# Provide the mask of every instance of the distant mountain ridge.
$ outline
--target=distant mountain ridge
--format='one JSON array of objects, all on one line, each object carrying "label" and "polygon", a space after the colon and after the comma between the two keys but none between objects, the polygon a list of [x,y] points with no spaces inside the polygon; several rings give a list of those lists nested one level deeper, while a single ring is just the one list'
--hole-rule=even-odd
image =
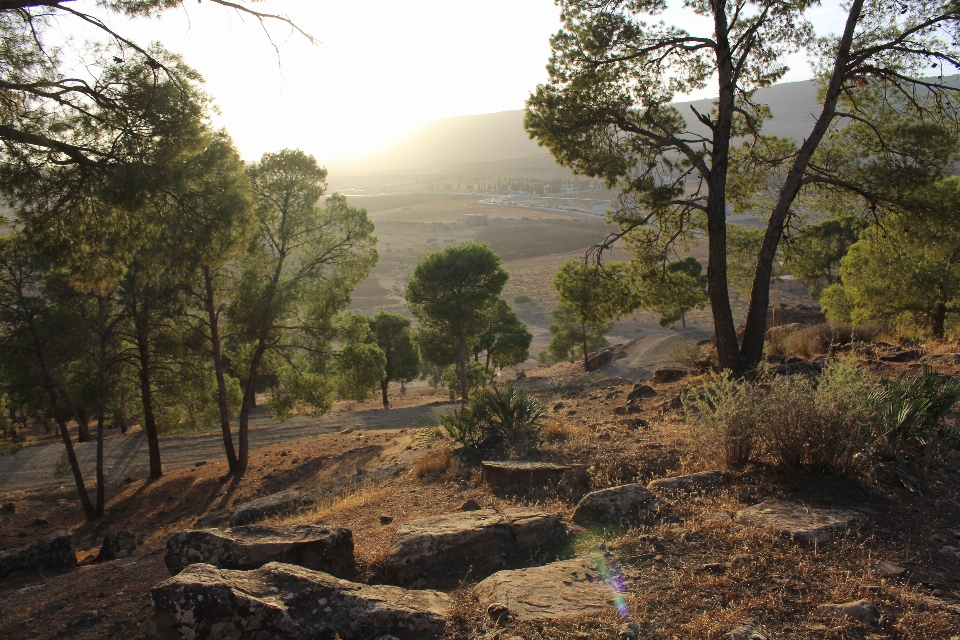
[{"label": "distant mountain ridge", "polygon": [[[523,127],[524,110],[513,110],[494,113],[446,118],[430,122],[406,137],[385,153],[369,156],[358,161],[344,163],[340,171],[356,174],[405,175],[498,176],[524,176],[545,178],[570,175],[570,171],[555,162],[549,151],[530,139]],[[776,85],[756,91],[755,100],[770,106],[774,117],[765,124],[765,132],[781,136],[791,136],[798,141],[803,140],[812,128],[820,108],[817,98],[817,84],[810,80]],[[694,116],[689,107],[693,106],[702,113],[709,113],[714,99],[707,99],[676,103],[692,131],[705,134],[707,130]]]}]

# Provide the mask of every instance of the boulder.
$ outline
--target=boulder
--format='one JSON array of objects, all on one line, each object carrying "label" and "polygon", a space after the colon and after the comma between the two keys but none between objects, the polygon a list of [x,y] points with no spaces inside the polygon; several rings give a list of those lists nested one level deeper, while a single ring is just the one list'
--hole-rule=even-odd
[{"label": "boulder", "polygon": [[881,613],[878,607],[872,601],[865,599],[839,604],[826,604],[818,606],[818,612],[824,617],[836,619],[846,619],[854,621],[867,626],[874,626],[878,624],[881,617]]},{"label": "boulder", "polygon": [[271,562],[282,562],[332,574],[339,577],[351,577],[354,569],[354,557],[351,530],[314,525],[267,526],[251,525],[232,529],[190,530],[176,533],[168,540],[164,560],[171,575],[176,575],[189,565],[197,563],[206,563],[222,568],[242,570],[255,569]]},{"label": "boulder", "polygon": [[877,564],[874,570],[875,574],[880,577],[894,579],[903,577],[906,572],[905,568],[890,562],[881,560]]},{"label": "boulder", "polygon": [[483,461],[481,465],[481,477],[493,490],[514,491],[535,488],[559,488],[569,491],[576,487],[585,487],[589,484],[590,478],[584,465],[572,465],[526,461]]},{"label": "boulder", "polygon": [[689,372],[685,369],[677,368],[664,368],[655,370],[652,380],[652,384],[663,384],[673,382],[681,379],[687,376]]},{"label": "boulder", "polygon": [[651,398],[657,396],[657,393],[651,386],[643,384],[636,384],[626,398],[627,403],[635,400]]},{"label": "boulder", "polygon": [[922,356],[922,351],[918,349],[907,349],[905,350],[899,350],[894,352],[879,356],[879,361],[898,363],[907,362],[917,360]]},{"label": "boulder", "polygon": [[530,557],[531,552],[550,554],[566,540],[567,528],[556,515],[528,509],[510,509],[499,513],[490,508],[473,511],[451,513],[416,520],[401,525],[395,533],[383,564],[386,577],[392,583],[407,586],[421,579],[438,584],[456,584],[469,572],[471,576],[485,576],[501,568],[507,563],[519,566]]},{"label": "boulder", "polygon": [[251,501],[240,505],[232,511],[229,521],[230,527],[236,527],[253,523],[268,517],[294,513],[311,502],[303,499],[299,491],[289,490]]},{"label": "boulder", "polygon": [[603,525],[632,524],[640,524],[650,511],[659,507],[662,503],[649,491],[640,484],[629,484],[596,491],[588,494],[578,504],[572,519],[574,523],[584,526],[595,524]]},{"label": "boulder", "polygon": [[401,639],[426,638],[442,633],[453,601],[446,595],[433,591],[412,591],[390,586],[357,584],[301,567],[278,563],[270,563],[258,569],[247,571],[222,569],[206,564],[194,564],[152,589],[153,619],[158,626],[169,628],[185,638],[207,638],[214,640],[285,638],[296,640],[339,637],[343,640],[365,639],[389,633]]},{"label": "boulder", "polygon": [[593,371],[608,364],[613,361],[615,349],[612,347],[588,354],[585,366],[587,372]]},{"label": "boulder", "polygon": [[[489,612],[496,607],[499,620],[539,622],[581,617],[587,615],[608,614],[621,604],[616,591],[623,588],[623,582],[617,571],[611,571],[612,559],[598,552],[595,557],[583,557],[525,569],[499,571],[481,582],[473,589],[481,605]],[[604,580],[604,573],[610,574],[609,582]]]},{"label": "boulder", "polygon": [[137,548],[137,538],[135,534],[128,530],[121,530],[115,534],[109,533],[104,536],[101,548],[96,560],[99,562],[112,560],[119,558],[127,557],[134,554]]},{"label": "boulder", "polygon": [[0,553],[0,579],[19,571],[33,571],[39,569],[58,569],[76,567],[77,561],[71,535],[65,531],[59,531],[38,540],[28,545],[16,548]]},{"label": "boulder", "polygon": [[648,483],[647,488],[660,493],[671,494],[701,492],[719,486],[723,480],[723,474],[719,471],[704,471],[691,474],[658,479]]},{"label": "boulder", "polygon": [[827,541],[846,532],[864,520],[864,515],[858,511],[850,510],[812,508],[797,504],[773,500],[769,500],[737,512],[735,517],[740,523],[768,530],[785,536],[802,544],[815,544]]}]

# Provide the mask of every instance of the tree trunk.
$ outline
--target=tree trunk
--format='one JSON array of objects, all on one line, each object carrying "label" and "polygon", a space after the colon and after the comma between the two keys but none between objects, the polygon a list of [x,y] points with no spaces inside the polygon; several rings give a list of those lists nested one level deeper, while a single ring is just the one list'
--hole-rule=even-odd
[{"label": "tree trunk", "polygon": [[389,409],[388,392],[388,380],[385,378],[381,380],[382,403],[384,410]]},{"label": "tree trunk", "polygon": [[681,320],[682,328],[686,328],[685,315],[685,310],[681,308]]},{"label": "tree trunk", "polygon": [[941,300],[935,306],[930,314],[931,324],[931,330],[934,338],[941,341],[944,337],[944,327],[946,311],[946,306],[945,302]]},{"label": "tree trunk", "polygon": [[140,386],[143,414],[141,422],[147,435],[149,454],[150,478],[160,478],[163,474],[159,448],[158,429],[153,409],[152,385],[151,380],[151,357],[149,341],[149,335],[145,314],[137,314],[135,309],[136,337],[139,359]]},{"label": "tree trunk", "polygon": [[78,491],[82,507],[87,520],[94,520],[97,516],[96,510],[90,500],[76,455],[66,422],[66,418],[58,400],[57,393],[59,386],[54,379],[48,368],[42,343],[32,323],[30,328],[34,342],[35,351],[44,379],[44,385],[49,396],[55,419],[58,425]]},{"label": "tree trunk", "polygon": [[215,305],[214,298],[213,277],[209,268],[204,266],[203,271],[206,293],[205,301],[210,329],[211,346],[217,382],[218,404],[223,439],[228,466],[231,471],[236,471],[238,466],[237,457],[232,439],[228,402],[219,331],[219,318]]},{"label": "tree trunk", "polygon": [[237,460],[237,471],[245,470],[248,464],[248,429],[250,408],[255,405],[255,393],[256,378],[261,361],[266,348],[266,337],[261,337],[251,361],[250,372],[246,384],[238,422],[239,453]]},{"label": "tree trunk", "polygon": [[98,308],[98,332],[99,342],[98,381],[97,427],[96,473],[97,483],[97,497],[96,512],[98,517],[105,516],[105,484],[104,461],[104,439],[105,417],[107,398],[107,331],[105,312],[105,299],[101,296],[97,296]]},{"label": "tree trunk", "polygon": [[465,339],[461,338],[458,342],[458,364],[461,387],[461,404],[465,407],[468,401],[467,372],[467,359]]},{"label": "tree trunk", "polygon": [[724,11],[725,3],[714,3],[715,32],[717,36],[717,61],[719,90],[717,117],[714,128],[710,170],[707,179],[709,190],[707,203],[708,249],[708,290],[715,326],[716,345],[720,367],[732,370],[735,375],[740,375],[739,358],[739,349],[729,296],[727,277],[726,208],[726,186],[729,161],[729,145],[734,107],[734,92],[733,67],[729,42],[727,38],[728,27]]},{"label": "tree trunk", "polygon": [[584,371],[587,373],[588,369],[587,337],[586,328],[585,323],[581,323],[581,331],[582,347],[583,363]]},{"label": "tree trunk", "polygon": [[81,407],[78,407],[77,412],[75,417],[78,425],[78,436],[77,441],[82,443],[91,441],[91,436],[89,428],[89,417],[85,410]]},{"label": "tree trunk", "polygon": [[805,139],[782,186],[770,217],[758,258],[756,271],[753,283],[744,336],[739,359],[742,370],[751,370],[761,362],[762,356],[771,279],[776,252],[784,230],[790,208],[803,185],[803,179],[813,155],[836,115],[836,107],[844,78],[854,32],[860,17],[863,0],[854,0],[851,5],[821,112],[809,137]]}]

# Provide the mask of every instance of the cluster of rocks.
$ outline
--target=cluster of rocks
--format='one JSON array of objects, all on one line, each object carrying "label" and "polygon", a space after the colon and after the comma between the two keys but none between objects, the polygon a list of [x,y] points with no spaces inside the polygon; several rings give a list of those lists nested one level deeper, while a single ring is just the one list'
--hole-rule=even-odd
[{"label": "cluster of rocks", "polygon": [[[175,630],[182,636],[213,639],[270,637],[351,639],[373,637],[424,638],[443,633],[454,602],[440,590],[479,580],[473,592],[493,623],[500,625],[523,621],[542,622],[605,612],[623,604],[624,577],[615,559],[602,545],[586,555],[566,560],[555,559],[570,537],[571,528],[556,514],[534,509],[485,509],[473,502],[457,512],[413,520],[398,527],[381,565],[384,584],[368,585],[349,581],[354,565],[352,534],[345,529],[311,525],[280,527],[250,526],[177,532],[168,542],[165,561],[173,577],[151,590],[155,624]],[[724,473],[712,471],[655,480],[647,485],[629,484],[586,493],[579,502],[571,520],[582,527],[641,524],[662,514],[672,496],[716,490],[725,481]],[[804,544],[818,544],[862,522],[864,515],[853,510],[815,509],[778,501],[765,501],[727,516],[743,525],[767,529]],[[484,478],[493,486],[517,489],[545,482],[560,484],[570,478],[577,466],[484,462]],[[827,618],[847,618],[874,625],[881,615],[870,600],[821,606],[818,613]],[[754,627],[746,624],[727,635],[732,638],[763,638]],[[620,637],[637,637],[635,626],[626,625]]]},{"label": "cluster of rocks", "polygon": [[16,572],[35,571],[41,569],[62,569],[76,566],[77,560],[71,535],[66,531],[59,531],[42,538],[30,544],[6,551],[0,553],[0,580]]}]

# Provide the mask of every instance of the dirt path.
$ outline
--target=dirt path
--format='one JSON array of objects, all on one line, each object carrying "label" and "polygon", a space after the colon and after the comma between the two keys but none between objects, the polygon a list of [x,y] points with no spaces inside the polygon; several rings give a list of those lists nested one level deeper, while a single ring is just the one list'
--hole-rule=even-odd
[{"label": "dirt path", "polygon": [[[299,416],[282,423],[274,421],[261,407],[251,416],[250,445],[251,450],[301,438],[332,432],[347,428],[362,431],[417,427],[430,418],[441,403],[392,409],[388,411],[376,409],[364,411],[333,413],[317,418]],[[59,479],[54,478],[54,470],[64,450],[62,443],[24,448],[14,455],[0,458],[0,490],[9,491],[54,488],[72,483],[72,475]],[[138,431],[129,435],[118,435],[106,439],[104,445],[105,474],[111,482],[122,482],[126,477],[143,478],[147,473],[149,464],[146,436]],[[193,465],[197,462],[219,459],[224,457],[222,436],[219,429],[188,437],[176,435],[160,437],[161,456],[165,472]],[[74,444],[86,481],[92,486],[94,482],[96,442]]]}]

